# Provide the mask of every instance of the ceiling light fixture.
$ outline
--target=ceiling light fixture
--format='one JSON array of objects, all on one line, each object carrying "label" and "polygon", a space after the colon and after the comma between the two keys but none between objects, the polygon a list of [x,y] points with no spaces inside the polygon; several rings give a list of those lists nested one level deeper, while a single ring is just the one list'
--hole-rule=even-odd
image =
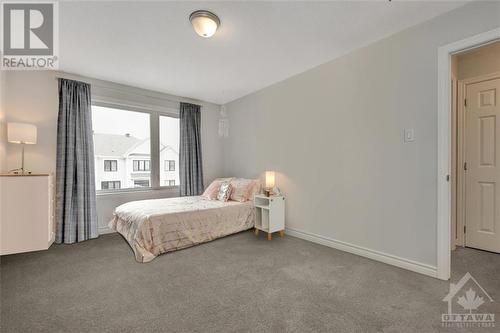
[{"label": "ceiling light fixture", "polygon": [[196,33],[200,36],[206,38],[213,36],[220,25],[220,20],[217,15],[211,12],[204,10],[197,10],[190,14],[189,19]]}]

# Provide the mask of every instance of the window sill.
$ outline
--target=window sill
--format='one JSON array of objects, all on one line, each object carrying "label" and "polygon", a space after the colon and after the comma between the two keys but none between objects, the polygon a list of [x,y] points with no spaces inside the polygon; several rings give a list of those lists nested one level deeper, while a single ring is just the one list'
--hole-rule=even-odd
[{"label": "window sill", "polygon": [[96,196],[107,196],[120,195],[135,194],[140,193],[153,192],[169,190],[179,190],[179,186],[160,186],[162,187],[154,188],[134,188],[115,190],[97,190],[96,192]]}]

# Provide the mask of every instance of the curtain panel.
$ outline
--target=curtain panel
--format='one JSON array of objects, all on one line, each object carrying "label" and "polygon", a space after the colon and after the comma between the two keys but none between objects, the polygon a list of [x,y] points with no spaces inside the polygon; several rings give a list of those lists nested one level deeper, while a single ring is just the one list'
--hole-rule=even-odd
[{"label": "curtain panel", "polygon": [[181,102],[180,105],[180,149],[179,153],[180,193],[181,196],[194,196],[202,194],[204,189],[203,184],[202,152],[201,143],[201,119],[200,106]]},{"label": "curtain panel", "polygon": [[93,139],[91,113],[91,86],[86,83],[64,79],[59,79],[59,101],[57,147],[56,184],[56,242],[70,244],[98,237],[98,225],[97,220],[94,163]]}]

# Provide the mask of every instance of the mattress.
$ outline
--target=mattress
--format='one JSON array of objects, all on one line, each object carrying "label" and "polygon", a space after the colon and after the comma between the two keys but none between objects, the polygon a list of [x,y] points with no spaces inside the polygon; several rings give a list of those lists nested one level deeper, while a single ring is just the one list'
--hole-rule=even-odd
[{"label": "mattress", "polygon": [[199,196],[135,201],[116,207],[113,218],[109,223],[109,227],[123,235],[133,250],[137,262],[149,262],[160,254],[188,247],[252,228],[255,222],[255,210],[252,200],[243,203],[232,201],[224,202],[213,200],[208,200]]}]

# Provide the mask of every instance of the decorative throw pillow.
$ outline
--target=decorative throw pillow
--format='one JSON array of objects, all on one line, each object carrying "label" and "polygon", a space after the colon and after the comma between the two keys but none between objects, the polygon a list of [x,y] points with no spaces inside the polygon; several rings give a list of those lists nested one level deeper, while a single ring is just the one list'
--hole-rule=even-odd
[{"label": "decorative throw pillow", "polygon": [[232,188],[232,193],[231,191],[230,199],[235,201],[242,202],[247,201],[248,199],[249,192],[250,188],[253,184],[253,180],[249,179],[239,178],[234,178],[236,179],[232,179],[230,183]]},{"label": "decorative throw pillow", "polygon": [[217,178],[216,180],[223,182],[229,182],[233,179],[235,178],[233,177],[228,177],[224,178]]},{"label": "decorative throw pillow", "polygon": [[253,179],[248,189],[247,195],[246,196],[247,200],[253,200],[255,195],[260,193],[262,189],[262,185],[260,180],[258,179]]},{"label": "decorative throw pillow", "polygon": [[233,178],[220,178],[216,179],[207,187],[202,195],[202,197],[203,197],[209,200],[216,200],[219,192],[220,186],[225,182],[231,182],[229,181]]},{"label": "decorative throw pillow", "polygon": [[231,194],[231,190],[232,188],[230,183],[229,182],[225,182],[221,184],[217,197],[217,200],[221,201],[226,202],[228,201]]},{"label": "decorative throw pillow", "polygon": [[202,197],[203,197],[209,200],[216,200],[220,187],[223,182],[219,180],[216,179],[207,187],[202,195]]}]

